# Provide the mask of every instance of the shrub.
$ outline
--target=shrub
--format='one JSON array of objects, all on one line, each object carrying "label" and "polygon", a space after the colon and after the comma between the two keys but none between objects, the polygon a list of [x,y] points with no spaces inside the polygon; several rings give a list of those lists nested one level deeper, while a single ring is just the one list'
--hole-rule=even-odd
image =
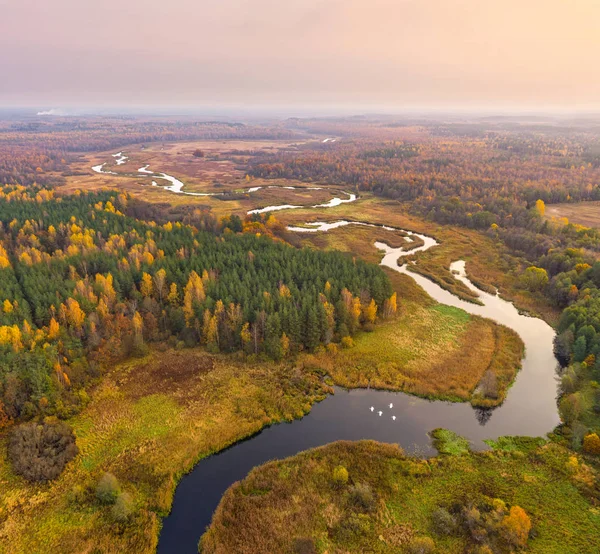
[{"label": "shrub", "polygon": [[371,530],[372,526],[372,522],[369,515],[352,513],[347,517],[343,518],[333,530],[333,534],[338,542],[348,542],[367,536]]},{"label": "shrub", "polygon": [[600,437],[595,433],[590,433],[585,436],[583,440],[583,451],[586,453],[596,455],[600,455]]},{"label": "shrub", "polygon": [[516,547],[525,547],[527,543],[528,538],[531,527],[531,521],[525,510],[518,506],[511,507],[509,515],[504,517],[499,526],[499,530],[502,537],[510,544]]},{"label": "shrub", "polygon": [[334,355],[338,353],[338,345],[334,343],[329,343],[328,345],[327,343],[326,349],[329,354]]},{"label": "shrub", "polygon": [[366,483],[358,483],[350,488],[350,495],[349,499],[351,504],[356,508],[363,511],[369,512],[374,510],[376,506],[375,496],[370,486]]},{"label": "shrub", "polygon": [[123,522],[127,521],[133,512],[133,500],[130,494],[126,492],[123,492],[118,495],[114,504],[111,510],[113,518],[118,522]]},{"label": "shrub", "polygon": [[106,472],[99,481],[96,488],[96,496],[103,504],[114,504],[120,494],[120,489],[117,478],[111,473]]},{"label": "shrub", "polygon": [[432,515],[432,520],[433,526],[436,532],[441,535],[447,535],[451,534],[455,531],[457,523],[455,518],[445,508],[441,507],[435,510]]},{"label": "shrub", "polygon": [[434,551],[435,547],[434,541],[429,537],[424,536],[422,537],[414,537],[411,541],[408,546],[408,551],[412,554],[428,554]]},{"label": "shrub", "polygon": [[341,486],[347,484],[349,476],[346,468],[340,465],[333,469],[333,481],[335,485]]},{"label": "shrub", "polygon": [[69,502],[75,505],[80,505],[84,503],[86,495],[85,489],[80,485],[74,485],[71,489],[68,495]]},{"label": "shrub", "polygon": [[50,423],[46,422],[42,424],[32,423],[19,426],[11,433],[8,448],[8,456],[15,472],[30,481],[47,481],[57,478],[62,472],[66,464],[77,455],[78,449],[75,443],[75,437],[71,428],[65,422]]},{"label": "shrub", "polygon": [[341,339],[341,343],[342,347],[347,349],[352,348],[356,345],[355,344],[351,336],[345,336]]}]

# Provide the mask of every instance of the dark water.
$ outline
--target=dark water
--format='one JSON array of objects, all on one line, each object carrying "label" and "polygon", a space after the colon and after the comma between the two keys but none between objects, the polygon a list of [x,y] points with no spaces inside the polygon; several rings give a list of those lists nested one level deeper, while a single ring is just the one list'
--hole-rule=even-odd
[{"label": "dark water", "polygon": [[427,432],[437,427],[445,427],[471,439],[475,448],[484,448],[483,439],[509,434],[543,435],[553,427],[542,417],[537,417],[534,408],[526,413],[515,412],[496,419],[494,411],[481,412],[475,410],[468,404],[459,404],[421,399],[401,393],[360,389],[349,391],[337,388],[335,394],[314,406],[311,412],[301,420],[272,426],[251,438],[200,462],[192,472],[184,477],[177,488],[171,514],[165,519],[159,541],[158,552],[164,554],[197,552],[199,538],[210,523],[212,515],[224,493],[231,484],[244,478],[252,468],[273,459],[291,456],[309,448],[320,446],[338,440],[353,440],[368,439],[400,444],[407,452],[427,456],[435,453]]},{"label": "dark water", "polygon": [[[335,394],[312,408],[310,414],[291,423],[272,426],[255,436],[201,462],[182,479],[176,490],[172,512],[164,521],[157,552],[167,554],[197,552],[197,545],[226,489],[235,482],[244,478],[252,468],[273,459],[287,457],[307,449],[339,440],[371,439],[384,442],[400,444],[405,451],[421,455],[434,455],[428,432],[437,427],[447,428],[469,439],[475,449],[486,448],[483,439],[492,439],[505,435],[544,436],[559,423],[556,401],[556,361],[552,352],[553,329],[541,320],[519,314],[513,305],[496,296],[478,291],[484,305],[480,306],[460,300],[430,281],[397,265],[403,249],[393,249],[378,243],[378,247],[386,252],[381,265],[410,275],[438,302],[460,308],[470,313],[491,318],[515,330],[522,338],[526,348],[521,370],[503,405],[492,411],[475,411],[470,405],[420,399],[406,394],[363,389],[348,391],[337,388]],[[474,288],[464,273],[464,263],[457,262],[451,266],[467,286]],[[432,238],[418,235],[426,242],[419,250],[425,250],[437,244]]]}]

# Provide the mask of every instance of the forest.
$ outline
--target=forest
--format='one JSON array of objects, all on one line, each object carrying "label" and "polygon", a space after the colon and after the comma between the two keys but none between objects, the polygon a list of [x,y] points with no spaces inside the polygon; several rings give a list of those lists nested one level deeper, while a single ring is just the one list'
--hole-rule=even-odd
[{"label": "forest", "polygon": [[80,117],[53,119],[22,117],[13,119],[0,120],[0,184],[57,186],[64,183],[66,177],[71,174],[70,165],[80,153],[103,151],[133,144],[189,140],[265,139],[290,139],[297,135],[292,131],[279,126],[249,125],[216,121],[178,120],[154,117],[143,118],[123,117]]},{"label": "forest", "polygon": [[0,337],[0,349],[4,361],[0,374],[1,421],[18,420],[41,414],[67,417],[82,407],[88,398],[84,386],[100,375],[103,365],[132,356],[145,355],[148,343],[162,341],[179,348],[202,344],[211,352],[241,352],[250,357],[263,356],[278,360],[301,350],[314,351],[318,346],[346,340],[359,329],[369,329],[379,317],[388,317],[396,311],[396,298],[382,269],[340,253],[295,248],[271,237],[278,224],[274,218],[257,215],[244,221],[235,216],[217,222],[205,214],[199,217],[198,228],[188,223],[145,221],[126,214],[144,213],[144,206],[123,194],[99,193],[58,196],[50,189],[6,185],[0,191]]}]

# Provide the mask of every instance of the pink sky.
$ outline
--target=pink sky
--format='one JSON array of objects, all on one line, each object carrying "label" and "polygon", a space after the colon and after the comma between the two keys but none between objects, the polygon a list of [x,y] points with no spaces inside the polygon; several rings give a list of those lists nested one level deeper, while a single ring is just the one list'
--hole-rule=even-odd
[{"label": "pink sky", "polygon": [[600,107],[600,0],[120,0],[85,1],[79,0],[0,0],[0,105],[208,105],[212,104],[267,105],[373,105],[407,107],[564,107],[572,110]]}]

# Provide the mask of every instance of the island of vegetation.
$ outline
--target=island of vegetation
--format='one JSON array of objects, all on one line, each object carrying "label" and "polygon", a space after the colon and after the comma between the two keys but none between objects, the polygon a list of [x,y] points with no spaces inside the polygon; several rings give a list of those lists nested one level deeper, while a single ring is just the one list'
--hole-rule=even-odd
[{"label": "island of vegetation", "polygon": [[591,554],[597,551],[597,537],[600,530],[600,516],[594,500],[597,474],[586,462],[565,448],[541,439],[504,438],[491,443],[492,451],[476,453],[469,451],[468,441],[440,428],[433,433],[440,456],[427,459],[406,456],[399,447],[370,441],[333,443],[284,460],[271,462],[257,468],[227,491],[200,543],[199,551],[204,554],[288,552],[300,554],[315,554],[321,552],[361,552],[426,554],[434,552],[492,554],[525,550],[532,553]]}]

